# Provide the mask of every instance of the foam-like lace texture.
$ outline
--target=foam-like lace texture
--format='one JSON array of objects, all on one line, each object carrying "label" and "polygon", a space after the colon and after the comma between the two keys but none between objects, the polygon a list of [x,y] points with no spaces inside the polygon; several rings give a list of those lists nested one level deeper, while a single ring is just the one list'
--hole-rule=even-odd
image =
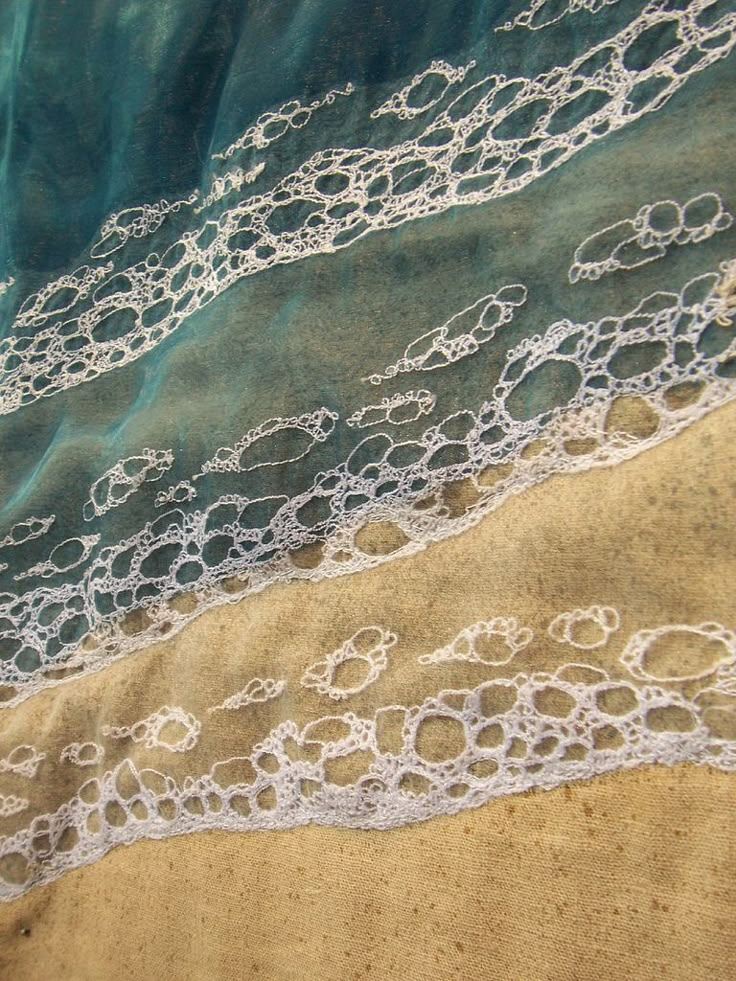
[{"label": "foam-like lace texture", "polygon": [[529,6],[519,13],[516,17],[497,28],[496,31],[509,31],[515,28],[525,28],[532,31],[538,31],[555,24],[573,14],[584,11],[592,14],[596,14],[605,7],[617,4],[620,0],[569,0],[565,3],[558,0],[532,0]]},{"label": "foam-like lace texture", "polygon": [[[377,680],[378,676],[386,669],[388,662],[388,652],[397,642],[396,635],[379,626],[369,626],[362,629],[342,644],[339,648],[324,659],[309,666],[301,679],[302,686],[316,691],[338,701],[360,692]],[[349,662],[361,662],[365,669],[363,677],[355,681],[349,686],[337,682],[336,673],[341,666]]]},{"label": "foam-like lace texture", "polygon": [[[220,685],[197,718],[186,704],[160,704],[79,733],[59,751],[21,741],[0,759],[0,818],[16,830],[0,839],[0,898],[9,899],[100,857],[116,845],[207,829],[287,828],[308,823],[383,829],[478,805],[501,796],[649,763],[689,762],[736,769],[736,633],[718,622],[668,623],[624,633],[620,611],[603,603],[560,611],[539,629],[494,611],[418,655],[434,694],[399,703],[380,697],[403,641],[387,622],[368,622],[288,678],[250,672]],[[84,676],[179,629],[205,610],[295,578],[315,580],[364,570],[465,530],[510,497],[554,475],[616,464],[661,442],[734,397],[736,259],[647,295],[622,315],[556,320],[510,347],[494,386],[476,403],[439,416],[441,385],[397,391],[337,411],[328,404],[264,420],[156,493],[159,516],[114,545],[102,533],[69,537],[13,578],[45,580],[21,594],[0,594],[0,695],[8,708],[46,687]],[[519,191],[590,144],[663,106],[691,77],[732,51],[736,16],[714,0],[652,0],[617,33],[560,68],[529,78],[485,74],[473,59],[458,68],[437,59],[369,112],[392,136],[382,148],[324,148],[277,181],[257,155],[355,91],[349,84],[305,105],[295,100],[262,116],[213,160],[225,165],[190,196],[125,209],[105,221],[85,263],[24,300],[16,314],[13,335],[0,343],[0,413],[62,391],[143,355],[229,286],[268,267],[347,247],[370,232]],[[707,241],[733,225],[728,204],[717,188],[674,200],[653,201],[588,235],[567,259],[572,288],[664,258],[677,247]],[[534,288],[511,277],[488,285],[445,323],[422,330],[362,380],[373,386],[456,365],[519,323]],[[290,466],[339,436],[341,427],[372,430],[340,464],[317,474],[309,488],[284,494],[255,498],[232,492],[197,510],[187,506],[219,477]],[[173,451],[145,448],[108,468],[91,486],[82,517],[95,522],[174,467]],[[209,727],[253,717],[269,719],[257,741],[243,739],[242,752],[177,778],[165,768],[183,754],[203,753]],[[571,15],[594,15],[617,0],[536,0],[497,31],[498,44],[514,29],[541,30]],[[76,794],[43,814],[21,788],[56,767],[89,769]],[[591,659],[550,670],[518,670],[513,662],[541,638],[571,657],[573,648]],[[46,536],[56,519],[51,514],[18,521],[0,541],[2,550]],[[272,722],[293,692],[319,701],[318,718]],[[592,662],[614,638],[623,644],[614,672]],[[467,671],[467,687],[440,688],[443,670]],[[377,706],[351,710],[351,699],[367,694]],[[183,233],[157,251],[173,221]]]},{"label": "foam-like lace texture", "polygon": [[55,515],[50,515],[44,518],[40,518],[32,517],[17,523],[12,527],[8,533],[0,542],[0,548],[5,548],[11,546],[20,545],[26,542],[42,536],[48,531],[55,521]]},{"label": "foam-like lace texture", "polygon": [[440,664],[450,661],[461,661],[498,666],[508,663],[516,654],[530,643],[534,634],[528,627],[520,626],[515,618],[503,617],[495,617],[488,621],[480,621],[465,629],[448,645],[428,654],[420,656],[419,661],[423,665]]},{"label": "foam-like lace texture", "polygon": [[724,207],[721,197],[717,193],[707,192],[694,197],[682,205],[668,199],[641,207],[635,217],[617,222],[593,234],[576,249],[569,273],[569,282],[574,283],[582,279],[596,280],[608,273],[621,269],[632,269],[663,257],[670,246],[704,241],[719,232],[728,229],[733,224],[733,217]]},{"label": "foam-like lace texture", "polygon": [[90,520],[105,513],[112,508],[119,506],[138,490],[143,482],[159,480],[172,465],[174,458],[171,450],[159,451],[145,448],[140,455],[120,460],[93,483],[90,489],[90,496],[83,509],[85,519]]},{"label": "foam-like lace texture", "polygon": [[[12,656],[0,663],[0,680],[13,688],[6,693],[6,706],[64,677],[59,668],[74,675],[98,668],[180,626],[194,614],[171,603],[181,591],[192,595],[197,612],[288,578],[319,578],[357,571],[464,529],[511,495],[552,475],[616,463],[667,438],[735,394],[729,373],[736,345],[732,329],[718,322],[731,314],[733,263],[689,281],[679,293],[661,291],[646,297],[628,313],[588,323],[555,321],[543,333],[524,339],[510,351],[491,398],[474,409],[462,410],[427,428],[418,440],[402,440],[384,431],[366,437],[342,465],[319,475],[312,487],[302,493],[253,501],[245,495],[227,494],[203,511],[167,510],[138,533],[114,546],[97,549],[97,535],[62,542],[45,560],[15,577],[52,577],[59,571],[80,568],[79,579],[58,586],[38,587],[21,596],[1,595],[2,641]],[[245,471],[304,456],[314,443],[329,438],[337,414],[325,408],[290,419],[271,420],[245,435],[236,446],[220,449],[192,480],[216,470]],[[472,481],[472,496],[459,514],[431,496],[436,489],[465,480]],[[377,547],[370,542],[372,527],[390,522],[393,543]],[[487,487],[485,472],[506,464],[511,471]],[[637,425],[626,422],[621,410],[633,402],[639,408]],[[286,443],[278,443],[279,433],[289,434]]]},{"label": "foam-like lace texture", "polygon": [[106,725],[102,727],[102,734],[113,739],[130,739],[135,742],[143,742],[147,748],[163,748],[173,752],[186,752],[196,745],[201,728],[200,722],[180,707],[163,706],[155,713],[146,719],[138,721],[129,726]]},{"label": "foam-like lace texture", "polygon": [[[315,578],[354,572],[464,528],[502,500],[550,474],[617,462],[662,440],[731,396],[733,265],[694,279],[679,293],[652,293],[626,315],[583,324],[563,319],[513,348],[491,399],[436,421],[416,438],[401,440],[393,428],[435,414],[436,393],[415,388],[352,408],[343,420],[328,406],[265,421],[203,462],[199,470],[156,493],[161,516],[114,546],[102,534],[69,536],[40,560],[14,574],[15,581],[49,580],[20,595],[0,594],[0,679],[5,706],[60,680],[94,670],[184,624],[193,614],[169,603],[184,591],[198,611],[294,576]],[[474,61],[458,69],[436,60],[373,112],[397,125],[419,125],[421,133],[385,149],[321,150],[269,192],[232,201],[268,171],[260,163],[216,176],[207,193],[127,210],[109,218],[92,250],[103,266],[86,265],[58,279],[22,305],[5,348],[6,409],[61,389],[135,357],[237,279],[270,265],[349,244],[372,228],[385,228],[462,203],[476,203],[519,190],[588,143],[661,106],[691,76],[731,51],[736,20],[709,0],[696,0],[681,11],[654,0],[624,28],[563,68],[532,78],[478,77]],[[661,201],[587,238],[575,253],[569,279],[592,278],[659,258],[671,245],[699,242],[727,228],[732,220],[718,192],[709,190],[684,203]],[[502,282],[441,325],[422,333],[385,368],[366,377],[375,386],[410,373],[443,369],[472,355],[513,322],[528,301],[528,285]],[[229,493],[200,511],[186,507],[198,497],[198,480],[293,464],[333,437],[338,424],[355,429],[380,427],[303,493],[259,498]],[[145,449],[108,469],[92,486],[83,516],[98,520],[172,465],[172,451]],[[260,150],[307,124],[316,111],[352,94],[350,85],[308,105],[293,102],[260,118],[217,159]],[[167,252],[126,267],[127,246],[191,211],[193,225]],[[650,426],[635,432],[615,430],[617,398],[643,398]],[[55,517],[31,517],[11,528],[0,549],[44,535]],[[459,513],[441,499],[443,485],[472,480],[471,502]],[[389,522],[394,530],[391,549],[369,543],[371,527]],[[485,484],[484,470],[509,464],[513,471],[491,487]],[[684,405],[681,387],[705,385],[707,389]],[[542,437],[545,451],[534,461],[523,458]],[[102,325],[114,323],[125,328],[112,338]],[[66,371],[69,359],[81,366],[81,374]]]},{"label": "foam-like lace texture", "polygon": [[[615,675],[599,666],[575,661],[552,671],[520,672],[508,666],[506,675],[459,689],[443,689],[415,705],[381,704],[369,715],[349,711],[325,715],[301,725],[289,719],[279,723],[239,755],[214,762],[205,773],[177,780],[165,771],[126,760],[84,782],[75,796],[52,813],[34,816],[28,826],[0,840],[0,897],[7,899],[100,857],[116,845],[207,829],[289,828],[309,822],[359,828],[387,828],[481,804],[497,797],[646,764],[705,763],[726,771],[736,770],[736,635],[720,623],[666,625],[633,633],[621,653]],[[390,668],[385,654],[402,640],[386,628],[373,625],[362,628],[320,664],[309,666],[301,681],[328,701],[350,699]],[[502,666],[532,641],[532,630],[502,615],[467,627],[446,647],[418,660],[433,672],[440,661],[458,657],[488,665]],[[148,749],[191,752],[204,725],[184,709],[164,706],[150,717],[130,726],[101,728],[104,738],[137,740]],[[584,626],[600,631],[603,638],[574,644],[585,649],[604,645],[621,624],[618,611],[603,605],[560,613],[549,623],[548,635],[562,646],[573,643]],[[254,678],[245,689],[217,708],[247,711],[284,693],[285,680]],[[102,745],[74,743],[61,756],[78,765],[102,759]],[[366,670],[364,681],[349,688],[335,686],[334,670],[351,660]],[[21,801],[10,796],[0,798],[1,817],[21,812]],[[505,659],[487,657],[486,642],[494,635],[506,649]],[[164,738],[165,726],[175,723],[181,730]],[[679,658],[672,659],[672,641],[678,645]]]},{"label": "foam-like lace texture", "polygon": [[266,702],[278,698],[284,691],[286,687],[286,682],[282,680],[254,678],[243,689],[226,698],[221,704],[208,708],[209,713],[220,711],[235,711],[250,705]]},{"label": "foam-like lace texture", "polygon": [[[388,228],[462,204],[475,204],[518,191],[595,141],[662,107],[688,79],[731,52],[736,36],[736,13],[720,14],[714,0],[693,0],[680,9],[666,0],[653,0],[626,27],[566,65],[533,78],[493,75],[477,78],[471,65],[458,70],[437,61],[426,71],[447,81],[445,91],[430,103],[426,126],[418,136],[402,140],[399,128],[395,144],[386,148],[328,149],[317,152],[275,186],[223,208],[220,204],[248,182],[220,177],[220,184],[204,197],[220,210],[194,209],[194,198],[142,206],[109,218],[90,258],[118,256],[100,267],[85,265],[55,280],[23,302],[14,321],[15,334],[0,342],[0,412],[12,412],[18,406],[93,378],[150,351],[183,322],[238,280],[275,265],[346,247],[372,230]],[[294,102],[260,120],[221,155],[228,157],[245,147],[263,148],[291,127],[306,124],[316,108],[352,91],[350,86],[306,107]],[[131,265],[124,262],[129,239],[154,234],[172,211],[191,210],[191,224],[176,243]],[[395,116],[397,127],[405,124],[409,96],[427,77],[419,74],[413,83],[376,111]]]},{"label": "foam-like lace texture", "polygon": [[397,362],[386,367],[382,373],[373,373],[365,379],[375,386],[402,373],[425,371],[443,368],[477,352],[479,347],[493,339],[498,329],[511,322],[518,307],[522,306],[527,300],[527,290],[523,284],[512,284],[482,298],[449,319],[445,324],[420,336],[409,345]]},{"label": "foam-like lace texture", "polygon": [[32,745],[24,744],[14,748],[6,757],[0,759],[0,773],[13,773],[31,779],[35,777],[39,766],[45,757],[45,753],[39,753]]}]

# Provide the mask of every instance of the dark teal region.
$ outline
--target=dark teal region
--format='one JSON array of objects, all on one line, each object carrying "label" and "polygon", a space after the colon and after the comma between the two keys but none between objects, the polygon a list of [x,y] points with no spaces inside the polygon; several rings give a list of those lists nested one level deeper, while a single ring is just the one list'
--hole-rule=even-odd
[{"label": "dark teal region", "polygon": [[211,153],[227,145],[262,113],[296,97],[306,103],[347,82],[370,87],[394,83],[437,57],[453,58],[491,30],[500,5],[479,2],[420,0],[400,4],[361,0],[200,0],[36,0],[5,3],[2,15],[4,68],[0,70],[0,98],[4,132],[0,200],[5,228],[0,260],[12,261],[13,270],[46,273],[60,270],[88,246],[105,217],[114,210],[165,197],[185,195],[200,184]]},{"label": "dark teal region", "polygon": [[[240,281],[187,321],[152,352],[122,368],[0,418],[0,511],[3,529],[31,514],[57,513],[57,524],[49,535],[24,547],[24,568],[62,538],[104,529],[107,544],[137,531],[146,519],[160,514],[152,505],[157,491],[189,477],[221,446],[233,446],[244,433],[273,417],[291,417],[323,406],[338,412],[342,419],[330,439],[297,464],[278,468],[202,481],[192,508],[202,508],[222,493],[269,494],[304,490],[317,472],[339,463],[369,432],[344,426],[344,419],[357,408],[396,391],[426,387],[439,396],[434,416],[397,432],[407,438],[456,409],[479,406],[490,396],[512,346],[563,318],[581,322],[625,312],[653,290],[678,291],[691,276],[712,271],[736,249],[736,226],[697,245],[672,246],[665,257],[641,267],[570,285],[566,279],[574,250],[583,239],[608,224],[634,215],[641,206],[667,197],[680,202],[705,191],[717,191],[730,211],[736,214],[736,179],[722,148],[736,136],[729,95],[735,61],[731,57],[689,81],[663,109],[596,144],[518,193],[474,208],[460,208],[367,237],[335,255],[315,256]],[[475,354],[443,370],[404,375],[375,388],[360,379],[395,361],[409,343],[489,292],[516,281],[527,285],[528,299],[513,321]],[[119,459],[139,453],[143,447],[174,450],[175,466],[159,482],[149,484],[99,522],[83,522],[81,512],[90,484]]]},{"label": "dark teal region", "polygon": [[[663,108],[595,143],[521,191],[475,207],[462,207],[366,236],[345,250],[278,266],[235,283],[148,354],[103,376],[0,417],[0,540],[14,523],[32,515],[58,517],[49,534],[0,555],[10,566],[0,577],[0,591],[26,592],[41,581],[12,579],[69,537],[100,532],[100,549],[133,535],[162,512],[154,507],[155,493],[191,476],[222,446],[233,446],[244,433],[275,417],[292,417],[324,406],[341,416],[331,436],[294,464],[205,478],[185,511],[202,510],[226,493],[257,497],[299,494],[322,472],[338,465],[373,431],[347,427],[349,413],[402,390],[428,388],[438,398],[435,413],[392,433],[396,439],[417,440],[423,429],[462,409],[477,409],[491,396],[514,347],[562,318],[581,323],[623,314],[655,290],[677,293],[690,278],[715,271],[736,253],[736,226],[697,244],[674,245],[657,261],[572,285],[566,279],[575,249],[586,237],[660,199],[685,200],[712,191],[736,215],[736,175],[730,151],[736,132],[732,101],[736,60],[733,55],[688,80]],[[568,61],[632,17],[634,4],[624,0],[593,15],[575,14],[547,31],[494,34],[492,29],[529,3],[433,2],[202,2],[18,2],[0,10],[4,59],[0,87],[7,126],[0,175],[2,247],[20,287],[37,287],[81,262],[109,211],[187,194],[213,172],[208,155],[224,148],[263,112],[295,97],[305,104],[352,80],[360,91],[315,115],[310,125],[268,148],[268,188],[320,146],[376,145],[392,136],[384,118],[371,122],[369,111],[437,57],[459,66],[477,58],[484,70],[528,77]],[[399,359],[407,345],[480,298],[513,282],[525,284],[529,299],[480,351],[443,369],[406,374],[374,387],[362,379]],[[91,483],[116,462],[146,448],[173,450],[175,466],[100,519],[83,522],[82,511]],[[510,402],[516,418],[524,420],[565,405],[577,382],[574,370],[553,365],[528,376]],[[657,351],[627,351],[615,365],[620,378],[644,369]],[[704,332],[701,353],[714,354],[734,336],[719,326]],[[180,233],[183,218],[172,216],[163,230],[163,249]],[[126,260],[142,260],[151,244],[132,241]],[[393,138],[404,139],[424,123],[400,125]],[[66,576],[58,573],[41,584],[57,587]],[[74,582],[85,566],[67,574]]]},{"label": "dark teal region", "polygon": [[[78,266],[109,213],[164,198],[177,200],[208,181],[212,154],[225,148],[263,113],[296,98],[306,104],[351,81],[359,91],[336,125],[340,146],[378,145],[384,126],[370,121],[368,110],[437,58],[458,66],[474,58],[482,70],[529,77],[569,62],[597,40],[618,30],[643,2],[633,0],[608,8],[594,17],[583,11],[542,32],[495,33],[494,29],[527,5],[527,0],[410,0],[158,0],[7,0],[0,12],[0,110],[4,140],[0,165],[0,280],[14,275],[18,300],[41,286],[50,276]],[[282,169],[300,162],[311,148],[309,137],[291,144]],[[269,180],[278,175],[281,147],[272,154]]]}]

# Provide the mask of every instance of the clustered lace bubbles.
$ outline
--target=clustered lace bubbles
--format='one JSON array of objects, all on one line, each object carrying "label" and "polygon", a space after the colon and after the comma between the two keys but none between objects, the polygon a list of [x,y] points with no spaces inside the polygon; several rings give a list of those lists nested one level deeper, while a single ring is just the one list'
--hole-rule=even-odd
[{"label": "clustered lace bubbles", "polygon": [[[376,112],[395,118],[397,127],[418,120],[424,125],[417,135],[384,149],[326,149],[316,153],[269,191],[255,193],[228,207],[228,198],[259,178],[222,177],[203,198],[212,204],[195,209],[200,193],[172,204],[166,201],[129,210],[108,219],[90,257],[111,260],[97,267],[85,264],[55,280],[20,304],[12,335],[0,343],[0,411],[7,412],[118,367],[154,348],[186,319],[240,279],[279,264],[349,246],[371,230],[389,228],[463,204],[479,204],[518,191],[570,159],[584,147],[659,109],[692,77],[731,53],[736,29],[736,13],[721,13],[714,0],[694,0],[678,10],[663,0],[653,0],[620,31],[560,68],[532,78],[482,74],[473,63],[458,69],[436,61]],[[263,150],[339,97],[350,98],[354,89],[349,86],[305,107],[295,102],[261,119],[219,157],[228,158],[247,147]],[[154,238],[170,214],[187,209],[191,219],[178,241],[132,265],[126,265],[126,246],[132,239]],[[419,92],[430,76],[440,80],[440,94],[409,108],[412,91]]]},{"label": "clustered lace bubbles", "polygon": [[[387,667],[387,652],[397,641],[396,635],[380,627],[371,626],[363,628],[351,637],[339,648],[324,659],[313,664],[307,669],[301,680],[302,685],[338,701],[362,691],[376,680]],[[360,664],[362,675],[347,683],[338,684],[337,674],[342,667],[351,664]]]},{"label": "clustered lace bubbles", "polygon": [[[404,638],[382,625],[360,626],[340,647],[308,666],[298,655],[280,679],[255,677],[200,719],[182,707],[163,706],[144,719],[124,725],[103,725],[99,742],[74,742],[64,748],[58,764],[91,769],[76,793],[53,812],[29,817],[26,824],[0,841],[0,896],[10,898],[103,855],[116,845],[205,829],[291,828],[308,822],[349,827],[381,829],[445,814],[531,788],[550,789],[567,782],[644,764],[706,763],[728,772],[736,768],[736,635],[720,623],[664,624],[623,634],[619,610],[604,604],[562,612],[532,627],[502,613],[464,627],[455,637],[415,661],[426,675],[415,680],[436,692],[408,705],[372,696],[372,708],[366,712],[365,694],[401,660]],[[197,757],[203,769],[196,776],[191,763],[177,776],[166,762],[179,754],[193,755],[220,713],[252,713],[282,697],[289,684],[300,684],[315,700],[305,715],[269,724],[261,718],[262,735],[229,757]],[[519,670],[516,660],[537,644],[537,658],[563,657],[570,644],[597,657],[567,662],[549,670]],[[28,782],[47,755],[25,744],[0,763]],[[441,670],[459,662],[471,667],[477,680],[463,688],[443,688]],[[104,752],[120,739],[138,744],[138,751],[103,770]],[[21,815],[29,803],[14,794],[0,795],[0,816]],[[361,669],[347,677],[338,674],[345,667]]]},{"label": "clustered lace bubbles", "polygon": [[[211,440],[192,467],[182,446],[153,436],[86,481],[79,527],[69,528],[61,508],[22,516],[0,532],[0,572],[10,587],[0,594],[0,707],[10,711],[41,690],[88,676],[182,628],[204,611],[294,580],[318,581],[368,570],[468,530],[510,498],[552,477],[620,463],[669,439],[735,397],[733,200],[726,183],[704,178],[685,194],[666,188],[619,210],[601,201],[595,222],[562,240],[561,308],[539,319],[539,283],[515,270],[500,275],[491,256],[484,285],[442,315],[411,323],[412,332],[379,360],[367,346],[350,403],[322,395],[279,416],[267,411],[234,438]],[[398,699],[392,689],[407,637],[382,615],[353,625],[333,646],[256,670],[245,643],[242,677],[219,684],[198,708],[176,694],[78,733],[52,750],[30,735],[0,753],[0,895],[8,899],[126,843],[207,828],[282,828],[310,822],[379,829],[454,811],[508,794],[648,763],[693,762],[734,769],[734,624],[708,622],[646,624],[634,630],[605,598],[533,624],[493,608],[412,658],[432,693]],[[15,313],[10,335],[0,342],[0,413],[8,414],[113,371],[158,347],[179,326],[241,280],[280,265],[339,252],[374,232],[386,233],[460,205],[485,205],[522,192],[609,135],[659,112],[692,81],[732,53],[736,15],[713,0],[678,5],[650,0],[568,63],[524,77],[466,56],[457,67],[437,59],[362,112],[375,128],[377,146],[323,145],[281,173],[275,150],[340,107],[359,103],[352,84],[264,113],[211,161],[209,178],[191,194],[124,209],[107,219],[83,263],[18,302],[11,277],[0,288]],[[602,20],[617,0],[532,1],[493,34],[498,47],[577,16]],[[84,780],[64,802],[40,809],[34,784],[61,769]],[[207,737],[261,724],[260,736],[222,760]],[[117,514],[143,513],[147,493],[152,511],[124,534],[114,534]],[[540,668],[532,663],[539,644],[570,660]],[[481,362],[489,367],[483,387],[463,386],[464,373]],[[290,705],[303,698],[315,708],[312,719],[290,717]],[[180,758],[194,761],[185,777],[175,768]],[[444,683],[452,671],[465,679],[459,688]],[[608,297],[628,277],[615,308]]]},{"label": "clustered lace bubbles", "polygon": [[158,451],[145,448],[140,455],[121,460],[94,482],[90,489],[90,496],[83,509],[85,520],[91,520],[106,513],[110,509],[124,504],[139,488],[144,481],[158,481],[173,464],[173,454],[171,450]]},{"label": "clustered lace bubbles", "polygon": [[[137,533],[113,545],[100,546],[100,533],[67,540],[51,549],[48,558],[15,575],[16,581],[37,577],[50,582],[3,601],[3,644],[9,655],[0,665],[0,679],[11,688],[6,705],[57,682],[58,657],[75,676],[96,669],[182,625],[203,609],[259,591],[276,581],[343,575],[404,555],[470,526],[510,496],[553,475],[622,461],[672,436],[735,394],[730,369],[736,348],[732,331],[718,322],[730,311],[726,283],[732,266],[725,262],[719,270],[693,278],[678,292],[658,291],[624,314],[586,323],[561,320],[512,347],[490,398],[435,422],[430,393],[412,390],[405,401],[370,402],[347,419],[370,430],[341,465],[320,474],[308,490],[253,500],[245,494],[225,494],[203,510],[165,509]],[[165,493],[187,504],[197,483],[227,473],[251,474],[301,459],[335,435],[339,414],[325,406],[290,419],[270,419],[244,435],[234,446],[221,448],[185,481]],[[94,486],[105,488],[97,509],[127,498],[145,480],[158,479],[170,462],[169,451],[149,451],[134,460],[127,478],[122,460]],[[400,416],[381,428],[366,425],[377,410],[387,417],[400,408],[429,423],[415,439],[400,437],[405,422]],[[6,545],[45,533],[53,520],[33,517],[10,531]],[[446,501],[446,487],[464,487],[466,505],[457,512]],[[467,310],[481,323],[496,300],[484,299]],[[79,569],[78,577],[55,586],[56,575]],[[513,286],[515,302],[522,302],[525,293]],[[130,597],[142,596],[136,616]],[[176,600],[183,591],[191,598],[187,605]]]},{"label": "clustered lace bubbles", "polygon": [[619,221],[589,237],[575,251],[573,262],[568,275],[571,284],[583,279],[596,280],[608,273],[621,269],[632,269],[662,257],[669,247],[707,240],[716,233],[730,228],[734,217],[725,209],[718,193],[708,192],[694,197],[681,206],[676,201],[664,200],[642,207],[633,218]]}]

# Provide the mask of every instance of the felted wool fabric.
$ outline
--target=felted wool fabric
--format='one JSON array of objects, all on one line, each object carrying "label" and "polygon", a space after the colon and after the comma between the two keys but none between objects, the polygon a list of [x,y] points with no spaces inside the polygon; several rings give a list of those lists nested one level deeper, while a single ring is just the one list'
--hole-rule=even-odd
[{"label": "felted wool fabric", "polygon": [[734,921],[734,770],[736,766],[736,621],[733,597],[736,395],[736,183],[731,162],[736,6],[728,0],[528,0],[398,5],[337,0],[266,3],[15,1],[0,10],[7,137],[2,166],[0,393],[0,967],[11,978],[510,978],[727,978]]}]

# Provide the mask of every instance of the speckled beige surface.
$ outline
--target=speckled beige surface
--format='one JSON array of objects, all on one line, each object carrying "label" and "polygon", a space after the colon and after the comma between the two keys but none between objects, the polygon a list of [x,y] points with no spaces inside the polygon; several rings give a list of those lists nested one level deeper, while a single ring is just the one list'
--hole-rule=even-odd
[{"label": "speckled beige surface", "polygon": [[179,981],[243,981],[248,978],[308,981],[483,979],[489,981],[621,981],[726,981],[731,977],[736,901],[736,785],[731,777],[704,768],[645,768],[543,793],[529,793],[466,813],[388,832],[359,832],[310,827],[287,832],[209,833],[118,849],[96,864],[37,890],[1,911],[0,920],[0,974],[11,981],[128,981],[151,978]]},{"label": "speckled beige surface", "polygon": [[[553,978],[725,978],[734,924],[734,810],[736,786],[733,776],[694,766],[634,770],[546,793],[526,794],[461,814],[387,832],[355,832],[312,827],[283,832],[205,833],[118,849],[97,863],[0,909],[3,976],[14,979],[233,978]],[[510,670],[466,663],[420,668],[416,656],[447,642],[466,624],[500,612],[532,626],[539,641],[515,657],[512,671],[546,669],[579,657],[579,651],[552,643],[544,627],[557,612],[594,603],[609,603],[621,612],[622,628],[607,647],[586,654],[586,660],[612,670],[630,632],[663,623],[718,621],[733,625],[732,566],[736,404],[714,412],[677,438],[617,467],[549,481],[507,504],[464,535],[361,575],[323,582],[285,585],[204,615],[175,637],[93,676],[42,694],[9,713],[3,738],[9,743],[32,742],[47,753],[31,795],[33,815],[56,805],[93,773],[57,764],[62,743],[98,737],[104,722],[132,723],[164,704],[180,704],[204,719],[202,738],[193,753],[173,754],[108,739],[105,768],[126,757],[181,777],[201,774],[216,759],[245,751],[283,718],[311,719],[334,711],[335,704],[298,684],[303,668],[364,624],[383,622],[400,636],[388,671],[344,708],[362,713],[393,702],[413,704],[442,687],[468,686]],[[289,680],[286,695],[251,712],[205,713],[254,676],[280,673]]]}]

